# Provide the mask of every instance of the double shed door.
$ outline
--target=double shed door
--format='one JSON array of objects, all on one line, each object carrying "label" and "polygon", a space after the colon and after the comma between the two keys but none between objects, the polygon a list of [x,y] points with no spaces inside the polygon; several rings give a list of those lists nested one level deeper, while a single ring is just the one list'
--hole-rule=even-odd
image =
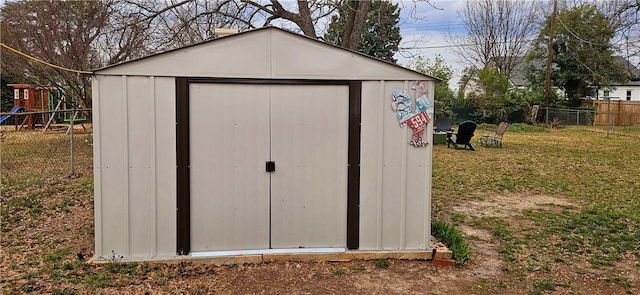
[{"label": "double shed door", "polygon": [[[195,83],[190,85],[189,93],[191,202],[191,252],[238,250],[346,247],[347,206],[348,85],[282,85]],[[275,172],[266,172],[267,161],[275,162]]]}]

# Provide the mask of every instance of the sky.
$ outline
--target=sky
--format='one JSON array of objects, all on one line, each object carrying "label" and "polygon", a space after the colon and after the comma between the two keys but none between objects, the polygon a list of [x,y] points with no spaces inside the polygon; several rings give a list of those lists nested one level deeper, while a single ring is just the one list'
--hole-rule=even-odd
[{"label": "sky", "polygon": [[413,61],[410,55],[419,55],[432,61],[439,54],[452,69],[454,73],[453,77],[450,82],[450,87],[455,88],[463,70],[466,66],[458,56],[453,53],[446,40],[446,34],[456,35],[465,34],[465,29],[457,11],[461,9],[464,3],[464,0],[430,0],[431,5],[425,2],[418,2],[407,0],[397,1],[401,8],[401,17],[400,27],[402,38],[401,47],[406,48],[417,48],[409,51],[410,54],[403,53],[399,53],[394,56],[398,59],[398,63],[404,66]]},{"label": "sky", "polygon": [[[441,55],[454,71],[454,76],[451,81],[450,85],[454,88],[465,66],[455,54],[449,48],[441,46],[448,46],[445,37],[445,33],[460,34],[464,32],[464,28],[458,16],[457,11],[463,6],[464,0],[429,0],[429,3],[424,0],[391,0],[400,5],[401,9],[400,26],[402,38],[401,47],[408,48],[417,48],[412,50],[404,50],[396,56],[398,63],[404,66],[412,61],[409,55],[420,55],[433,61],[437,54]],[[4,5],[5,0],[0,0],[0,7]]]}]

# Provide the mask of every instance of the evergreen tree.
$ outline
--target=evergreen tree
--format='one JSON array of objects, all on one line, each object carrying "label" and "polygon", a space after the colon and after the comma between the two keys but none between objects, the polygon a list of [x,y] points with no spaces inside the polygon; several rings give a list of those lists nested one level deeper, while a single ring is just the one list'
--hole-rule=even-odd
[{"label": "evergreen tree", "polygon": [[[596,9],[594,5],[581,5],[568,10],[561,11],[557,16],[556,25],[556,30],[552,45],[552,60],[555,69],[552,73],[552,82],[554,86],[564,89],[569,106],[579,106],[581,98],[594,94],[593,87],[607,87],[613,82],[622,82],[628,79],[616,64],[612,55],[613,49],[610,42],[615,33],[614,28],[607,17]],[[546,57],[551,21],[548,17],[544,28],[540,32],[534,48],[528,58],[533,62],[542,60]]]},{"label": "evergreen tree", "polygon": [[[363,30],[360,36],[358,51],[377,58],[395,63],[398,61],[392,57],[397,52],[401,38],[399,24],[400,10],[398,5],[387,1],[375,0],[371,4],[371,9],[367,15]],[[349,5],[350,1],[346,1],[339,9],[339,13],[333,16],[324,37],[325,41],[338,45],[342,44],[343,32],[346,22],[347,10],[351,9]]]}]

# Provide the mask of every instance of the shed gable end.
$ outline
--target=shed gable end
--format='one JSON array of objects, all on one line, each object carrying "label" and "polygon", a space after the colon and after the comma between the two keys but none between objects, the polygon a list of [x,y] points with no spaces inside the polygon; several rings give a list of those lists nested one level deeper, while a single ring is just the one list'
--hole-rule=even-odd
[{"label": "shed gable end", "polygon": [[401,80],[436,80],[431,77],[391,64],[280,29],[269,27],[218,39],[101,69],[94,72],[100,75],[132,75],[182,77],[252,78],[257,79],[301,79],[364,80],[396,79]]}]

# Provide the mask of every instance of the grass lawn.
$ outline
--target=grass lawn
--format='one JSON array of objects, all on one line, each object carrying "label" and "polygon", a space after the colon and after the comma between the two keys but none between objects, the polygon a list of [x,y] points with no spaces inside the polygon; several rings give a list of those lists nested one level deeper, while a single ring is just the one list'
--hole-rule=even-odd
[{"label": "grass lawn", "polygon": [[[552,292],[575,294],[607,293],[612,294],[639,294],[640,287],[640,139],[627,136],[611,136],[581,128],[563,128],[555,130],[510,126],[505,135],[502,148],[477,147],[476,152],[450,149],[443,145],[433,146],[433,219],[451,224],[460,229],[472,252],[468,264],[453,268],[438,268],[427,262],[386,261],[383,268],[378,261],[277,263],[218,267],[197,264],[111,263],[96,265],[87,263],[93,252],[93,181],[90,168],[78,169],[80,175],[39,181],[9,178],[2,185],[0,260],[0,290],[5,294],[34,292],[40,294],[123,293],[147,293],[228,294],[270,293],[353,294],[423,294],[427,290],[434,294],[541,294]],[[79,161],[90,162],[90,146],[78,153]]]},{"label": "grass lawn", "polygon": [[[619,275],[625,271],[616,268],[616,264],[628,264],[633,271],[640,274],[640,155],[639,138],[608,136],[580,128],[565,128],[558,130],[540,129],[536,131],[508,130],[504,138],[504,149],[478,147],[476,152],[450,151],[444,146],[437,146],[434,150],[433,191],[434,219],[448,220],[457,225],[486,229],[501,243],[500,252],[504,261],[503,270],[527,278],[545,277],[558,262],[578,268],[582,267],[603,269],[607,280],[630,288],[632,279],[638,284],[637,274],[633,278]],[[483,200],[488,202],[505,201],[499,210],[509,210],[509,213],[487,214],[472,214],[456,213],[452,208],[482,204]],[[531,199],[543,200],[535,206],[519,206]],[[487,207],[461,211],[466,212],[491,211]],[[561,285],[568,282],[552,282]],[[545,204],[545,200],[556,200]],[[536,275],[539,270],[544,275]]]}]

